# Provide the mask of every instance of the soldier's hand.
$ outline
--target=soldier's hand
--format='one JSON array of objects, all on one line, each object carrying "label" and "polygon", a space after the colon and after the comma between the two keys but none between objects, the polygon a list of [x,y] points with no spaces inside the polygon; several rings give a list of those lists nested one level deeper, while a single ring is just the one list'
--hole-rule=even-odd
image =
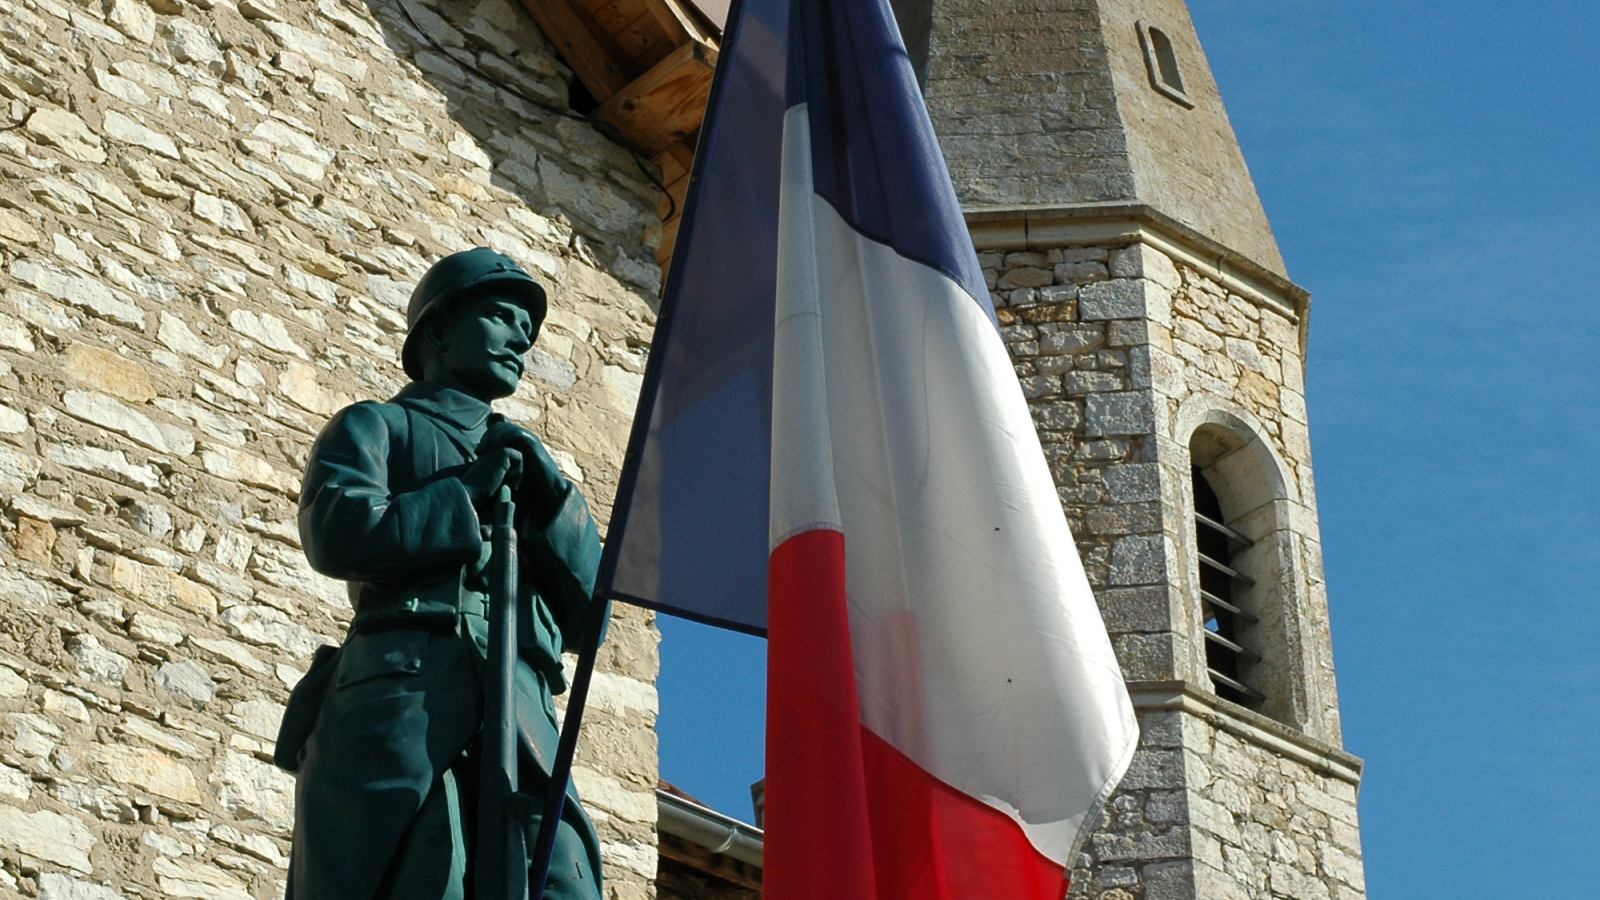
[{"label": "soldier's hand", "polygon": [[502,485],[509,485],[515,492],[521,480],[524,467],[523,455],[519,450],[509,447],[497,447],[481,453],[460,477],[474,505],[481,508],[492,500]]},{"label": "soldier's hand", "polygon": [[521,492],[526,501],[530,501],[542,512],[552,512],[566,488],[566,481],[558,466],[540,440],[532,431],[497,416],[491,419],[491,423],[479,445],[480,454],[492,449],[507,448],[519,452],[524,464]]}]

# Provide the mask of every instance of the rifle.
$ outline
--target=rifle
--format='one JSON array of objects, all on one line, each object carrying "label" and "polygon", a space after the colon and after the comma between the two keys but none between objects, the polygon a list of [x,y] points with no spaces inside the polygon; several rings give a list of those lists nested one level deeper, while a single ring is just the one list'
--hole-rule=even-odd
[{"label": "rifle", "polygon": [[489,639],[481,756],[478,835],[475,876],[475,900],[527,900],[529,887],[527,849],[522,822],[532,800],[518,791],[518,724],[516,716],[515,674],[517,662],[517,550],[514,523],[515,507],[509,487],[502,486],[496,499],[491,544]]}]

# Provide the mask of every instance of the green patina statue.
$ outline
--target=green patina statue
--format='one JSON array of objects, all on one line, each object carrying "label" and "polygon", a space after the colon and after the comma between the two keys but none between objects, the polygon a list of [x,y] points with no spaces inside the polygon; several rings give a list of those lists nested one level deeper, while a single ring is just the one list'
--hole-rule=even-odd
[{"label": "green patina statue", "polygon": [[[546,311],[545,290],[513,261],[484,247],[449,255],[430,268],[411,298],[402,362],[412,382],[388,402],[358,402],[335,414],[312,446],[299,505],[299,529],[313,569],[348,582],[355,613],[348,638],[337,651],[325,647],[291,697],[277,748],[277,764],[297,773],[296,812],[288,898],[297,900],[463,900],[472,896],[487,649],[491,508],[503,484],[515,491],[518,572],[515,685],[520,789],[534,798],[530,829],[535,832],[559,738],[552,695],[566,690],[560,652],[580,644],[600,552],[596,528],[581,493],[564,478],[534,433],[491,412],[489,401],[513,393]],[[560,900],[597,900],[601,895],[599,841],[570,787],[545,895]]]}]

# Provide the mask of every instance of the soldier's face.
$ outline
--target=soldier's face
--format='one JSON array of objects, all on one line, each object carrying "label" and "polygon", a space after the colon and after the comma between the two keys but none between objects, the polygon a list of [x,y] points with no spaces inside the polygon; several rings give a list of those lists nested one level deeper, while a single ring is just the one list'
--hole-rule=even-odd
[{"label": "soldier's face", "polygon": [[523,355],[532,347],[538,328],[523,303],[509,294],[492,290],[459,303],[437,322],[428,324],[427,340],[432,358],[425,365],[427,380],[441,382],[485,401],[507,396],[514,392],[523,370]]}]

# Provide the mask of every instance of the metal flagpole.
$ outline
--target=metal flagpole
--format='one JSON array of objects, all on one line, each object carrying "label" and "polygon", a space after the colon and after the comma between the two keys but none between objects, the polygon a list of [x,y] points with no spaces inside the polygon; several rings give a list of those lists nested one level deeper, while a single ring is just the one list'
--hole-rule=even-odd
[{"label": "metal flagpole", "polygon": [[528,880],[532,885],[531,900],[542,900],[552,858],[555,839],[567,796],[567,788],[577,741],[600,641],[610,610],[610,602],[597,596],[592,598],[574,679],[571,687],[557,753],[545,799],[539,831],[531,851],[532,863],[528,871]]},{"label": "metal flagpole", "polygon": [[527,850],[522,827],[514,818],[518,786],[518,727],[515,708],[515,670],[517,663],[517,551],[514,524],[515,507],[509,487],[501,486],[496,500],[490,578],[489,643],[485,687],[484,724],[480,776],[478,848],[475,872],[475,900],[524,900],[528,897]]}]

